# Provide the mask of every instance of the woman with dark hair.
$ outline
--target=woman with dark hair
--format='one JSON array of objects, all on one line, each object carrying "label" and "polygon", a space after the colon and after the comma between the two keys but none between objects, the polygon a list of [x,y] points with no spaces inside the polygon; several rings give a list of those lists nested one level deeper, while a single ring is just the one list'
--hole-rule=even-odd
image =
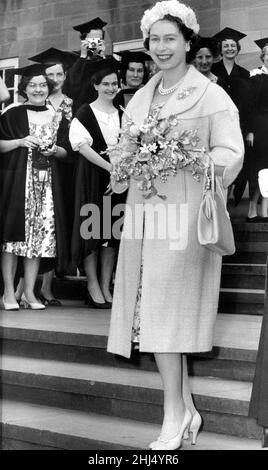
[{"label": "woman with dark hair", "polygon": [[120,75],[121,81],[121,89],[117,95],[116,102],[121,105],[125,108],[130,100],[138,89],[145,84],[148,80],[149,74],[146,63],[147,62],[151,61],[151,57],[147,54],[141,51],[130,51],[126,50],[115,54],[122,56],[121,65],[121,71]]},{"label": "woman with dark hair", "polygon": [[216,83],[226,89],[227,87],[223,79],[217,76],[210,71],[214,62],[214,58],[218,56],[218,49],[216,41],[212,38],[206,37],[199,37],[198,41],[192,53],[193,57],[193,61],[198,71],[204,75],[210,80],[214,83]]},{"label": "woman with dark hair", "polygon": [[[164,180],[157,176],[154,180],[155,192],[142,191],[141,182],[130,175],[128,195],[126,203],[127,213],[135,214],[134,223],[132,217],[125,218],[117,266],[108,347],[109,352],[130,358],[132,345],[139,343],[140,352],[153,352],[162,379],[164,395],[164,417],[160,436],[148,446],[153,450],[174,450],[181,446],[183,436],[187,437],[190,430],[194,445],[201,422],[201,418],[193,403],[187,369],[186,354],[211,350],[213,343],[213,329],[217,313],[221,271],[221,256],[200,244],[197,235],[197,218],[203,195],[204,174],[200,173],[200,182],[193,178],[191,166],[178,166],[174,175],[173,166]],[[195,148],[197,139],[199,148],[205,148],[215,165],[218,190],[226,197],[226,189],[241,168],[243,157],[243,145],[237,109],[223,89],[213,83],[186,61],[186,55],[199,31],[199,25],[192,9],[176,0],[160,1],[144,13],[141,24],[144,39],[152,58],[160,69],[133,97],[126,110],[134,122],[133,127],[143,130],[159,109],[159,123],[167,140],[171,141],[179,135],[186,135],[186,144]],[[127,149],[131,141],[131,131],[129,137],[124,134],[121,141]],[[159,164],[165,168],[168,163],[163,153]],[[176,218],[176,235],[170,228]],[[151,215],[155,210],[158,216],[152,220]],[[112,189],[117,190],[116,180]],[[159,141],[165,149],[165,141]],[[191,135],[196,136],[192,142]],[[143,154],[143,144],[140,148]],[[178,243],[174,246],[175,238]]]},{"label": "woman with dark hair", "polygon": [[47,104],[51,105],[55,111],[61,114],[61,116],[71,122],[72,118],[72,110],[73,100],[66,95],[63,91],[64,85],[69,68],[73,65],[77,58],[75,54],[67,51],[63,51],[52,47],[44,51],[29,58],[29,60],[39,63],[44,65],[46,74],[54,86],[53,90],[50,94],[47,100]]},{"label": "woman with dark hair", "polygon": [[[52,91],[49,96],[46,103],[51,106],[54,111],[58,113],[60,119],[65,118],[70,125],[72,117],[72,110],[73,100],[63,93],[62,90],[66,77],[67,70],[75,60],[74,54],[54,48],[50,48],[28,59],[33,61],[44,64],[45,72],[51,82],[54,86]],[[73,177],[74,173],[72,156],[69,151],[68,159],[66,158],[63,170],[60,175],[61,185],[61,190],[63,194],[64,206],[65,210],[67,247],[70,247],[71,232],[72,228],[73,184]],[[38,296],[45,306],[58,307],[62,306],[61,302],[53,295],[52,284],[55,273],[54,269],[43,274],[42,285]],[[16,298],[20,299],[23,292],[23,279],[21,279],[16,290]],[[66,265],[69,263],[66,259]]]},{"label": "woman with dark hair", "polygon": [[[118,71],[120,64],[114,58],[102,60],[95,64],[95,72],[92,76],[92,82],[98,96],[92,103],[83,105],[78,111],[71,124],[69,135],[73,150],[79,152],[75,181],[75,196],[74,219],[72,246],[72,260],[74,265],[79,266],[83,261],[87,279],[87,289],[86,302],[89,306],[97,308],[110,308],[112,300],[110,289],[111,279],[115,261],[115,247],[119,244],[112,234],[107,233],[107,225],[113,206],[121,200],[116,196],[104,196],[109,182],[109,173],[112,167],[108,159],[103,153],[109,145],[117,143],[120,127],[120,118],[118,109],[114,106],[113,102],[118,90],[119,83]],[[90,212],[93,220],[88,223]],[[108,232],[111,227],[108,222]]]},{"label": "woman with dark hair", "polygon": [[26,99],[25,103],[7,110],[1,117],[0,122],[1,181],[0,214],[0,239],[2,243],[2,271],[4,283],[4,294],[2,300],[3,307],[7,310],[20,308],[15,298],[14,285],[14,277],[16,272],[18,257],[22,257],[24,262],[24,292],[22,296],[22,302],[24,306],[33,309],[41,309],[45,307],[36,299],[34,291],[35,283],[41,259],[45,259],[51,265],[57,260],[59,268],[63,268],[66,257],[66,249],[64,237],[64,221],[59,181],[59,175],[61,171],[61,160],[67,156],[68,142],[66,138],[66,120],[58,120],[58,115],[46,106],[46,100],[49,94],[53,89],[53,85],[45,74],[44,67],[39,64],[35,64],[15,71],[22,76],[18,89],[20,95]]}]

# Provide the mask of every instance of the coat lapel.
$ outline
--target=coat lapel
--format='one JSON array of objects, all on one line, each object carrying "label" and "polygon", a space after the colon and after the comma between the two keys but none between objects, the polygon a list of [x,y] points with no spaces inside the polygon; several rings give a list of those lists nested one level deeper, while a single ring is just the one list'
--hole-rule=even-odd
[{"label": "coat lapel", "polygon": [[[163,118],[167,117],[173,114],[183,113],[190,109],[200,100],[211,81],[208,79],[195,69],[191,64],[182,84],[174,94],[172,94],[163,107],[160,113],[160,117]],[[149,112],[155,89],[162,77],[162,72],[159,72],[154,75],[146,85],[134,95],[127,108],[131,115],[137,125],[141,125]]]},{"label": "coat lapel", "polygon": [[163,118],[167,117],[173,114],[178,114],[184,113],[192,108],[201,98],[205,92],[207,88],[211,81],[208,79],[194,68],[191,64],[182,84],[174,94],[172,94],[163,107],[160,114],[160,117]]}]

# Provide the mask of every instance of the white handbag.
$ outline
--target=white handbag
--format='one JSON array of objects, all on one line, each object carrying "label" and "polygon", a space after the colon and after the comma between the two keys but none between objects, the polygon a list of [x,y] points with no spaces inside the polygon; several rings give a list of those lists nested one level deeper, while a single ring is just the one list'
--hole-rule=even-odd
[{"label": "white handbag", "polygon": [[214,165],[214,163],[210,158],[211,179],[206,174],[204,187],[203,196],[198,215],[198,222],[197,226],[198,236],[198,240],[200,244],[222,256],[227,255],[232,255],[235,251],[235,245],[233,231],[223,192],[221,186],[218,184],[216,188]]}]

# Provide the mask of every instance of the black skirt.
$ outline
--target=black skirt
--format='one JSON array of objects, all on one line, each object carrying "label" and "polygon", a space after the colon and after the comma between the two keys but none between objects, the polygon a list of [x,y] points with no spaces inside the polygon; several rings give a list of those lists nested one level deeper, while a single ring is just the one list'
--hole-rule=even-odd
[{"label": "black skirt", "polygon": [[264,427],[268,427],[268,309],[266,304],[266,310],[264,314],[262,325],[259,345],[257,357],[255,373],[252,392],[249,409],[249,416],[254,418],[257,420],[258,424]]}]

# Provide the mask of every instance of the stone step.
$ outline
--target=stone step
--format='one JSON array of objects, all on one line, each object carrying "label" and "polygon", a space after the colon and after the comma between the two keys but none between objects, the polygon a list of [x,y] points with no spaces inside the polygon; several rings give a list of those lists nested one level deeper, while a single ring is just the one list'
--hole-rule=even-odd
[{"label": "stone step", "polygon": [[[89,412],[81,412],[51,407],[34,405],[7,400],[1,403],[2,443],[2,448],[17,450],[51,450],[55,449],[68,450],[140,450],[147,449],[149,443],[159,435],[159,425],[107,416],[100,415]],[[257,440],[236,437],[202,431],[199,435],[195,446],[191,445],[190,440],[183,440],[182,450],[261,450],[261,442]]]},{"label": "stone step", "polygon": [[267,254],[268,250],[268,242],[266,241],[261,242],[253,241],[243,241],[237,240],[239,241],[235,241],[236,251],[239,252],[255,252],[259,253],[262,252]]},{"label": "stone step", "polygon": [[256,223],[258,224],[246,223],[242,224],[238,223],[233,223],[234,236],[236,241],[245,242],[267,242],[268,238],[268,223]]},{"label": "stone step", "polygon": [[[162,420],[163,393],[160,375],[156,372],[115,368],[102,365],[68,363],[60,361],[7,356],[3,356],[1,367],[2,398],[24,401],[41,405],[50,406],[86,411],[142,421],[146,415],[146,421],[161,424]],[[190,377],[191,388],[196,405],[204,421],[204,430],[214,432],[226,433],[240,437],[261,438],[260,428],[252,419],[248,418],[248,409],[252,385],[248,382],[235,381],[205,377]]]},{"label": "stone step", "polygon": [[261,264],[266,265],[267,257],[267,253],[265,252],[237,252],[230,256],[224,256],[223,259],[223,264],[231,263],[231,264],[235,263],[244,264]]},{"label": "stone step", "polygon": [[246,264],[242,265],[230,264],[226,264],[222,266],[221,287],[226,288],[259,289],[265,289],[266,273],[266,265],[250,265]]},{"label": "stone step", "polygon": [[[110,317],[110,313],[82,307],[74,307],[69,301],[69,307],[49,309],[41,313],[29,311],[11,312],[2,312],[0,319],[0,338],[2,338],[2,350],[5,354],[40,358],[55,359],[72,362],[103,364],[115,367],[136,368],[155,371],[156,367],[152,354],[141,354],[133,352],[130,360],[106,352],[106,348]],[[215,329],[213,351],[206,353],[193,355],[189,355],[189,371],[190,375],[204,376],[209,375],[225,378],[251,381],[253,378],[261,324],[261,317],[245,315],[218,314]]]},{"label": "stone step", "polygon": [[263,315],[264,309],[264,301],[265,289],[253,289],[233,288],[227,287],[229,288],[221,288],[220,290],[218,310],[221,313],[243,314],[258,315]]},{"label": "stone step", "polygon": [[[262,276],[256,276],[256,282],[259,282],[262,277],[262,286],[252,288],[237,287],[233,286],[231,287],[227,286],[221,288],[219,300],[219,312],[226,313],[231,313],[252,314],[261,315],[263,314],[264,294],[264,284]],[[83,277],[75,277],[69,276],[62,279],[55,279],[53,288],[55,296],[61,299],[65,299],[80,300],[84,299],[86,291],[86,279]],[[245,280],[237,281],[241,284],[242,283],[249,285],[249,279],[245,276]],[[38,287],[40,284],[39,280]],[[230,282],[225,280],[225,282]]]}]

